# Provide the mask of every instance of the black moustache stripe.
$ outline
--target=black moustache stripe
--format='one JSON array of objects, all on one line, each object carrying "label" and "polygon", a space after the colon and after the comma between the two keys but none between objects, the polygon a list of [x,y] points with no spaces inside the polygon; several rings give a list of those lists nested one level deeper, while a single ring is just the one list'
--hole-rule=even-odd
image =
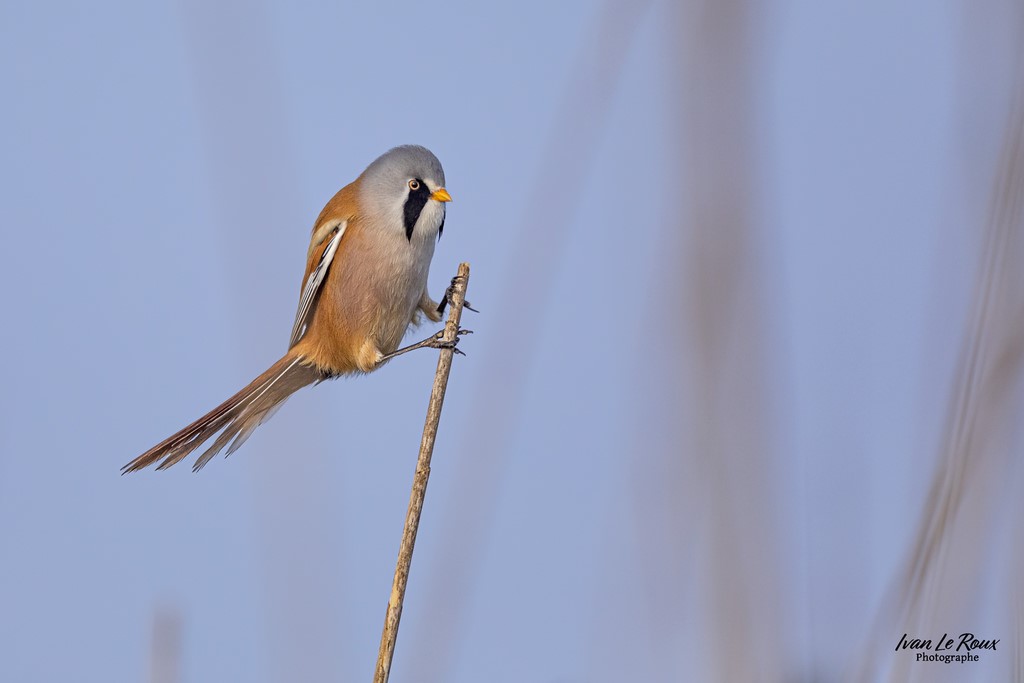
[{"label": "black moustache stripe", "polygon": [[417,190],[410,190],[409,194],[404,205],[404,222],[406,234],[409,241],[411,241],[415,225],[423,209],[430,197],[430,192],[422,180],[417,179],[419,186]]}]

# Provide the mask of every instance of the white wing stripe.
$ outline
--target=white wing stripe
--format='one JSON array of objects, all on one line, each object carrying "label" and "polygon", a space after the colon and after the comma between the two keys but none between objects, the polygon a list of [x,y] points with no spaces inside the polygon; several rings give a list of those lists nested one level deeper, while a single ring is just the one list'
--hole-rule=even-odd
[{"label": "white wing stripe", "polygon": [[309,277],[301,295],[298,309],[291,334],[289,348],[293,347],[301,338],[309,322],[308,318],[314,300],[337,250],[338,246],[347,226],[347,221],[343,221],[336,228],[336,232],[321,257],[320,261]]}]

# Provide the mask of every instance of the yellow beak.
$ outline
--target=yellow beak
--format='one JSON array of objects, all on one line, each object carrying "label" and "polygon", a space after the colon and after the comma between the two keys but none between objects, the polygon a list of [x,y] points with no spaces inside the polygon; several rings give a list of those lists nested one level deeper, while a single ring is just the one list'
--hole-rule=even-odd
[{"label": "yellow beak", "polygon": [[433,192],[430,196],[430,198],[436,201],[443,202],[451,202],[452,198],[445,188],[442,187]]}]

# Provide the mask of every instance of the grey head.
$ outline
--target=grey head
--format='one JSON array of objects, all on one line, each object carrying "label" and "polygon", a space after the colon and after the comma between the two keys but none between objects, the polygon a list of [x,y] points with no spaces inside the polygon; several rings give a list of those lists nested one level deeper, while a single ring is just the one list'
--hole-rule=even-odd
[{"label": "grey head", "polygon": [[445,213],[445,203],[452,200],[445,188],[445,178],[441,164],[434,154],[424,147],[416,145],[403,145],[390,150],[371,163],[361,175],[360,197],[361,203],[368,211],[369,215],[383,217],[387,229],[400,228],[411,243],[414,235],[424,238],[439,235],[443,229]]}]

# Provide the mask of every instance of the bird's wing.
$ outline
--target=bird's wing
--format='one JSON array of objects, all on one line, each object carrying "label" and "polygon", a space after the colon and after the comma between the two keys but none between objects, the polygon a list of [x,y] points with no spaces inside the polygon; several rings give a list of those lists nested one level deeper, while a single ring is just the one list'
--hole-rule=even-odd
[{"label": "bird's wing", "polygon": [[347,226],[347,221],[343,221],[333,226],[323,226],[316,231],[310,247],[310,257],[331,231],[335,233],[321,255],[319,261],[306,280],[300,299],[290,339],[289,348],[293,347],[301,338],[308,326],[314,303]]}]

